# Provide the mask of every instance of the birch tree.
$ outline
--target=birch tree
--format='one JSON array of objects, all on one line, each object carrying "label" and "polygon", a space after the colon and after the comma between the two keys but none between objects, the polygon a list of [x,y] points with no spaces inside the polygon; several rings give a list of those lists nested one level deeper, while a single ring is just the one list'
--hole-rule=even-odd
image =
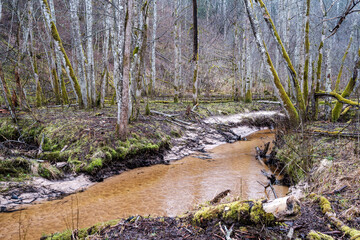
[{"label": "birch tree", "polygon": [[181,76],[181,48],[180,44],[181,26],[181,21],[179,17],[179,12],[181,4],[181,0],[177,0],[174,10],[175,23],[174,30],[174,41],[175,67],[174,90],[175,90],[174,97],[174,103],[178,103],[179,99],[179,84]]},{"label": "birch tree", "polygon": [[151,79],[149,89],[149,93],[152,95],[155,89],[156,77],[156,46],[157,26],[157,0],[153,0],[153,24],[152,33],[152,37],[151,60]]},{"label": "birch tree", "polygon": [[125,31],[125,17],[126,13],[125,8],[125,0],[116,0],[112,3],[114,4],[113,11],[114,18],[113,24],[112,39],[113,39],[112,43],[112,47],[114,59],[114,81],[116,94],[117,108],[117,116],[116,133],[120,135],[121,118],[122,110],[124,107],[128,108],[128,106],[124,106],[122,101],[123,87],[123,67],[124,53]]},{"label": "birch tree", "polygon": [[198,62],[199,58],[198,47],[198,28],[197,9],[197,0],[192,0],[193,6],[193,54],[192,58],[193,70],[193,105],[194,105],[198,104],[198,82],[199,84],[198,75]]},{"label": "birch tree", "polygon": [[[280,102],[286,112],[287,115],[294,124],[299,123],[300,121],[299,115],[297,111],[288,96],[280,81],[280,79],[274,66],[272,62],[266,46],[261,33],[258,21],[253,10],[250,0],[243,0],[244,2],[247,14],[255,39],[257,45],[263,61],[266,63],[265,67],[268,74],[274,77],[272,82],[277,95]],[[270,15],[267,13],[266,17]]]},{"label": "birch tree", "polygon": [[82,92],[80,88],[80,86],[70,61],[63,46],[61,39],[55,24],[54,20],[51,15],[49,6],[47,0],[39,0],[41,5],[42,5],[42,10],[48,26],[51,31],[52,36],[54,40],[54,44],[56,49],[58,49],[60,53],[61,51],[62,58],[66,66],[66,70],[69,74],[71,78],[79,104],[80,107],[84,107]]},{"label": "birch tree", "polygon": [[96,87],[95,68],[94,63],[93,42],[93,5],[92,0],[85,0],[85,4],[86,26],[86,42],[87,58],[87,62],[86,69],[88,82],[89,90],[89,94],[90,104],[91,106],[95,106],[96,96]]},{"label": "birch tree", "polygon": [[85,58],[81,41],[80,25],[78,16],[79,0],[71,0],[69,1],[70,9],[70,17],[72,22],[71,27],[72,25],[72,34],[75,46],[75,49],[77,60],[78,71],[80,88],[81,88],[82,100],[83,103],[85,108],[88,108],[88,96],[87,85],[85,67],[85,62],[86,62]]},{"label": "birch tree", "polygon": [[280,37],[273,22],[269,13],[263,1],[262,0],[258,0],[259,5],[263,15],[263,17],[269,28],[271,32],[273,37],[276,41],[276,45],[281,53],[282,53],[282,56],[285,61],[288,70],[295,89],[296,97],[300,113],[300,117],[304,119],[305,115],[305,104],[298,77],[298,75],[291,61],[287,51],[284,46]]},{"label": "birch tree", "polygon": [[109,77],[109,49],[110,35],[112,23],[111,22],[111,4],[107,3],[105,5],[105,15],[106,13],[104,24],[104,28],[106,29],[104,34],[103,51],[103,66],[104,70],[102,79],[101,79],[100,100],[100,107],[104,107],[105,99],[106,87],[106,83]]}]

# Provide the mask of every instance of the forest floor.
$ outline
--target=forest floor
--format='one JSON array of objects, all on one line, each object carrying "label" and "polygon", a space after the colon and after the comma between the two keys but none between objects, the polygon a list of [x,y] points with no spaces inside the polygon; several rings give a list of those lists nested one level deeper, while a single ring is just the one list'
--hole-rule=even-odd
[{"label": "forest floor", "polygon": [[[191,154],[196,151],[202,151],[206,146],[235,141],[241,138],[230,129],[234,126],[243,124],[258,127],[275,127],[276,122],[267,117],[256,120],[249,118],[233,122],[232,126],[221,123],[218,119],[208,123],[203,120],[213,115],[227,116],[237,113],[247,113],[265,110],[279,110],[279,105],[275,104],[253,103],[246,104],[233,102],[213,103],[201,104],[201,107],[194,109],[188,105],[180,103],[176,104],[163,101],[155,101],[150,103],[151,115],[145,115],[145,104],[141,104],[141,110],[137,120],[130,122],[127,142],[119,141],[115,132],[116,118],[116,107],[84,111],[66,107],[47,107],[33,110],[33,114],[18,112],[18,123],[14,125],[8,113],[0,113],[0,193],[1,211],[13,211],[25,204],[29,204],[39,200],[52,200],[75,192],[84,190],[95,182],[130,169],[157,164],[165,164]],[[33,120],[35,115],[38,121]]]},{"label": "forest floor", "polygon": [[[131,123],[128,143],[119,143],[114,132],[115,126],[115,108],[92,111],[73,111],[73,109],[49,108],[39,110],[35,114],[41,116],[40,123],[36,123],[27,115],[22,115],[20,123],[23,135],[19,137],[17,129],[9,131],[9,116],[0,115],[1,160],[3,164],[0,168],[1,183],[4,187],[1,195],[8,199],[31,187],[19,187],[25,179],[32,179],[42,175],[41,168],[49,169],[50,174],[42,176],[51,179],[74,179],[74,176],[91,176],[91,180],[96,181],[132,168],[171,161],[196,151],[201,151],[208,145],[239,140],[239,137],[230,129],[238,124],[250,125],[257,127],[279,127],[274,151],[277,157],[271,163],[276,172],[287,173],[294,184],[290,191],[301,200],[301,212],[296,218],[270,225],[262,224],[253,225],[249,224],[245,225],[234,222],[221,222],[216,218],[205,226],[200,227],[192,224],[191,218],[198,208],[182,217],[172,218],[167,217],[155,218],[137,216],[99,224],[90,228],[65,232],[53,235],[48,239],[72,239],[76,238],[99,239],[227,239],[224,229],[234,225],[230,237],[234,239],[360,239],[359,231],[353,235],[334,225],[324,212],[318,197],[314,198],[311,193],[328,198],[333,213],[349,228],[360,229],[360,163],[359,122],[355,120],[340,123],[318,122],[311,123],[298,129],[289,130],[286,126],[276,125],[275,119],[247,118],[235,124],[223,124],[215,118],[215,122],[203,120],[212,115],[231,115],[236,113],[266,110],[280,110],[278,105],[258,103],[247,104],[227,103],[203,104],[193,111],[186,104],[158,103],[151,105],[151,110],[155,111],[150,116],[140,115],[137,121]],[[328,238],[317,238],[308,234],[313,230],[320,234],[326,234]],[[98,158],[107,159],[99,164],[91,164]],[[26,165],[22,172],[10,170]],[[24,164],[30,160],[38,169]],[[14,166],[4,165],[10,161],[19,165]],[[53,197],[59,197],[58,192],[53,190]],[[192,128],[188,123],[197,124],[197,128]],[[86,180],[82,187],[92,183]],[[68,194],[64,191],[58,191],[62,194]],[[143,105],[141,113],[146,109]],[[224,198],[221,203],[229,200]],[[155,112],[169,114],[162,115]],[[209,135],[214,138],[205,138]]]},{"label": "forest floor", "polygon": [[[280,128],[274,149],[277,161],[274,162],[274,166],[280,167],[290,175],[294,185],[290,190],[291,194],[295,195],[300,198],[301,213],[295,218],[269,225],[265,224],[241,224],[237,222],[223,222],[219,219],[215,218],[204,226],[194,226],[192,219],[198,208],[182,217],[172,218],[166,217],[156,218],[133,216],[127,219],[116,220],[111,223],[105,223],[86,229],[65,232],[53,235],[50,239],[70,239],[71,235],[82,239],[86,237],[90,239],[220,239],[360,239],[359,232],[355,229],[360,229],[360,141],[355,135],[359,135],[359,122],[350,122],[344,123],[314,122],[299,130],[286,131]],[[324,212],[322,201],[313,195],[322,196],[328,199],[332,210],[341,222],[352,230],[348,231],[335,225]],[[226,229],[230,229],[233,225],[230,238],[226,237]],[[224,199],[219,203],[232,202],[228,199]]]},{"label": "forest floor", "polygon": [[[274,149],[277,161],[272,164],[289,173],[294,185],[290,191],[301,199],[301,212],[296,218],[270,225],[262,224],[253,225],[249,224],[245,225],[234,222],[223,222],[216,218],[205,226],[195,226],[191,220],[197,209],[183,217],[173,218],[164,217],[160,218],[154,218],[135,216],[125,219],[118,220],[109,224],[105,223],[94,227],[73,232],[69,231],[61,234],[53,235],[53,239],[67,238],[72,234],[80,238],[89,237],[89,239],[226,239],[225,225],[228,230],[233,224],[233,230],[230,235],[231,239],[360,239],[359,232],[354,229],[360,229],[360,163],[359,150],[360,145],[358,137],[359,133],[359,122],[355,121],[334,124],[329,122],[319,121],[307,125],[300,129],[294,130],[279,129]],[[318,198],[313,198],[313,194],[324,197],[329,200],[333,212],[345,225],[351,228],[352,233],[336,226],[327,216],[324,212]],[[315,231],[317,235],[310,235]]]}]

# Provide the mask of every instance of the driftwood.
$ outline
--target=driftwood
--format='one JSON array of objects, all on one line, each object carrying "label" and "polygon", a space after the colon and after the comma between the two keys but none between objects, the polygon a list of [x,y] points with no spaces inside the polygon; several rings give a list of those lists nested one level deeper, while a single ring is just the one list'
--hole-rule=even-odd
[{"label": "driftwood", "polygon": [[270,142],[266,143],[264,146],[264,150],[262,150],[258,147],[255,148],[256,150],[257,155],[262,158],[266,158],[266,156],[270,146]]},{"label": "driftwood", "polygon": [[43,151],[42,147],[44,142],[45,134],[43,134],[42,137],[39,148],[38,149],[37,155],[40,155]]},{"label": "driftwood", "polygon": [[259,101],[255,101],[259,103],[272,104],[280,104],[278,105],[282,104],[278,101],[273,101],[261,100],[257,100]]},{"label": "driftwood", "polygon": [[231,192],[231,190],[229,189],[227,190],[226,190],[216,195],[210,202],[211,204],[215,204],[220,202],[220,200],[227,196],[227,194]]},{"label": "driftwood", "polygon": [[182,124],[189,126],[193,124],[188,122],[175,118],[175,116],[179,116],[177,115],[173,115],[167,114],[160,112],[152,110],[150,112],[154,114],[160,115],[171,119],[172,121]]}]

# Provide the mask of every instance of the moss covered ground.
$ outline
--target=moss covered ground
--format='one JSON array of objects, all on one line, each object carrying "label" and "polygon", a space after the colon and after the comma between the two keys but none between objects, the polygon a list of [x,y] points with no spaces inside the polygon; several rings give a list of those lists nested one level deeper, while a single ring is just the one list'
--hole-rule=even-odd
[{"label": "moss covered ground", "polygon": [[[67,174],[75,174],[83,173],[94,176],[104,169],[117,165],[121,170],[164,162],[159,161],[147,162],[143,159],[132,160],[141,156],[146,156],[159,153],[171,145],[171,139],[181,137],[184,129],[180,126],[168,121],[164,117],[154,114],[146,115],[146,104],[142,102],[139,118],[130,123],[127,141],[120,141],[115,133],[116,119],[116,107],[92,110],[79,110],[72,107],[41,108],[32,110],[38,121],[35,121],[31,114],[20,112],[18,124],[14,124],[8,114],[0,114],[0,168],[0,181],[22,181],[33,176],[39,176],[49,179],[60,179]],[[269,109],[277,109],[278,105],[268,105],[256,103],[245,104],[237,102],[229,102],[203,103],[195,110],[196,114],[189,112],[189,105],[185,103],[174,103],[160,100],[149,102],[149,109],[173,115],[177,118],[187,122],[196,122],[196,118],[203,118],[213,115],[226,115],[245,112]]]}]

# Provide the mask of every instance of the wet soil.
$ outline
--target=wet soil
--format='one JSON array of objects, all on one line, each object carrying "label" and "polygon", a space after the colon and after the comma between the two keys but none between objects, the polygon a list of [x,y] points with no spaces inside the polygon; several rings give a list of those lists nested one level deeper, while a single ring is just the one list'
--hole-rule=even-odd
[{"label": "wet soil", "polygon": [[[77,228],[90,226],[96,223],[137,214],[144,216],[151,214],[153,216],[175,216],[192,209],[196,205],[212,199],[219,193],[230,188],[231,193],[228,197],[239,197],[243,199],[252,199],[263,198],[267,196],[274,198],[270,193],[265,193],[263,186],[257,182],[267,183],[267,178],[260,173],[262,169],[269,170],[255,159],[255,147],[273,140],[273,132],[264,131],[248,136],[249,140],[219,146],[207,154],[202,153],[174,162],[169,165],[159,165],[146,168],[139,168],[108,179],[91,187],[87,191],[58,200],[30,206],[19,212],[1,214],[0,224],[7,223],[0,233],[3,239],[11,238],[17,235],[20,218],[29,240],[40,236],[42,232],[60,231],[70,227],[75,221]],[[287,192],[287,187],[275,186],[278,196],[284,196]]]}]

